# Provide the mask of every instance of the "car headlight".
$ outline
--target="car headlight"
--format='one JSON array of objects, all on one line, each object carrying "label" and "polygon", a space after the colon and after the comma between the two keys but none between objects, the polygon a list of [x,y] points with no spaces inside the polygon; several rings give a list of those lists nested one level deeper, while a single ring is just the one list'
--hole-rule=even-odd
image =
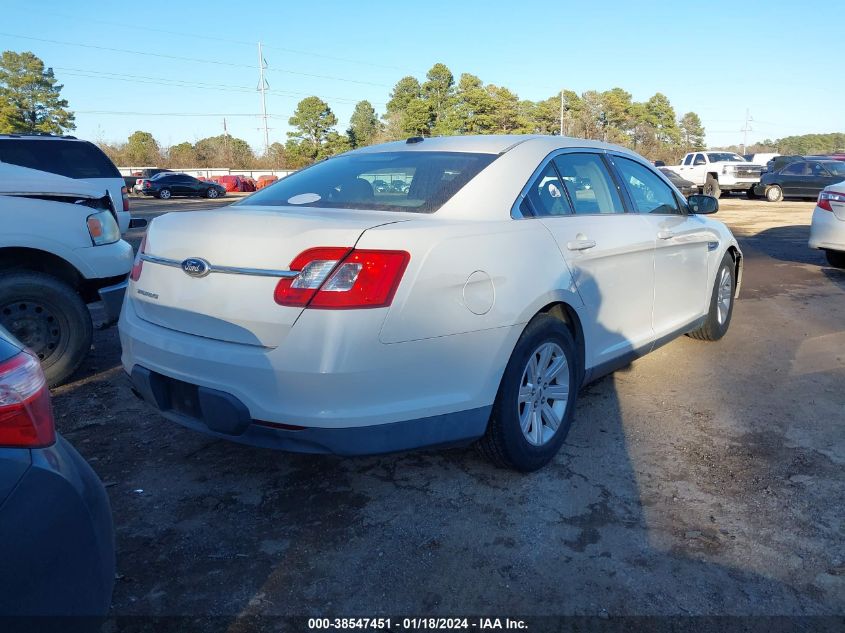
[{"label": "car headlight", "polygon": [[737,170],[737,166],[735,165],[724,165],[722,169],[722,173],[724,174],[731,173],[735,173]]},{"label": "car headlight", "polygon": [[86,221],[89,234],[94,245],[103,245],[113,243],[120,239],[120,231],[117,223],[114,217],[110,211],[101,211],[88,216]]}]

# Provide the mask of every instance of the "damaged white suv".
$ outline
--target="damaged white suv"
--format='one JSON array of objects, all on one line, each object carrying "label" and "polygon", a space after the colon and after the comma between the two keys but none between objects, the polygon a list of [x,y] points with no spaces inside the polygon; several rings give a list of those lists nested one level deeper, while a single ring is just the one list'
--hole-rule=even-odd
[{"label": "damaged white suv", "polygon": [[92,317],[86,304],[102,300],[108,321],[117,320],[125,290],[126,278],[132,264],[132,247],[121,238],[114,201],[106,187],[37,170],[0,163],[0,272],[0,323],[39,358],[50,386],[60,384],[75,371],[87,354],[92,342]]}]

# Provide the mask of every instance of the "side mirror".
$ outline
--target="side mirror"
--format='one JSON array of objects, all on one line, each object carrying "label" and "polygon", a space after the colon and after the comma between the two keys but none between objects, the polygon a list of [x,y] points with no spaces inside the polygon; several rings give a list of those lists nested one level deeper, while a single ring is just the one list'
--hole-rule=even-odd
[{"label": "side mirror", "polygon": [[701,215],[717,213],[719,206],[718,200],[714,197],[705,195],[695,194],[688,197],[687,201],[689,208],[692,213]]},{"label": "side mirror", "polygon": [[148,224],[148,220],[141,218],[130,218],[129,228],[130,230],[135,229],[145,228]]}]

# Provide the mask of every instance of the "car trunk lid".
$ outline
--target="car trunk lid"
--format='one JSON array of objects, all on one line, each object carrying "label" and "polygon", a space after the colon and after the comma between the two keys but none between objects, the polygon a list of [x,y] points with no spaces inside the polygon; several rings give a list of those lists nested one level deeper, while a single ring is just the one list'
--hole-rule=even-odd
[{"label": "car trunk lid", "polygon": [[[267,347],[279,346],[303,310],[299,307],[279,306],[274,299],[274,290],[281,276],[277,271],[288,271],[292,260],[303,251],[320,246],[352,248],[366,229],[396,221],[382,212],[323,209],[275,208],[239,206],[222,210],[166,214],[156,219],[149,228],[142,274],[131,290],[134,309],[140,318],[157,325],[181,332],[223,341]],[[200,258],[213,269],[204,276],[195,276],[183,270],[182,261]]]}]

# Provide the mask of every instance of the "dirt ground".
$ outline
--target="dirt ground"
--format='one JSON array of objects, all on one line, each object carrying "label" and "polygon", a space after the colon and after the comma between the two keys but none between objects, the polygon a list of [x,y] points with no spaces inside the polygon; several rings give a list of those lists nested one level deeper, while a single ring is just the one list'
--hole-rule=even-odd
[{"label": "dirt ground", "polygon": [[[538,473],[522,475],[494,468],[469,448],[355,459],[285,454],[214,440],[164,420],[132,395],[120,365],[116,327],[96,331],[94,350],[77,379],[54,393],[58,428],[91,463],[109,489],[116,529],[119,573],[112,606],[114,616],[153,615],[221,616],[227,630],[238,631],[251,615],[343,616],[492,614],[497,615],[843,615],[845,601],[845,272],[825,266],[822,254],[806,247],[812,202],[769,203],[723,198],[719,215],[738,235],[746,257],[742,293],[727,337],[715,345],[682,337],[630,366],[587,387],[580,395],[573,428],[558,459]],[[133,212],[151,217],[162,211],[208,206],[208,201],[133,201]]]}]

